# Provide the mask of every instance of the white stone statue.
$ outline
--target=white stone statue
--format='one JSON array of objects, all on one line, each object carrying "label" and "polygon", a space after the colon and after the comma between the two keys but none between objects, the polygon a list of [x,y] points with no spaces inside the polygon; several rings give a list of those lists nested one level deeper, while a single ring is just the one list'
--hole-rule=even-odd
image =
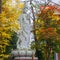
[{"label": "white stone statue", "polygon": [[17,43],[17,47],[18,49],[22,48],[20,49],[24,48],[28,48],[29,47],[30,37],[30,32],[31,28],[30,24],[31,24],[29,20],[27,18],[29,17],[25,14],[23,14],[19,17],[20,29],[20,30],[18,34],[19,38]]}]

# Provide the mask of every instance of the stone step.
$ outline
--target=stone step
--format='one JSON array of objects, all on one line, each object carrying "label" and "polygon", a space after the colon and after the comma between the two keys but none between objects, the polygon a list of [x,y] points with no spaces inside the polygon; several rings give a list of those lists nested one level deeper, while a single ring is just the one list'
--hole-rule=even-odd
[{"label": "stone step", "polygon": [[32,57],[34,58],[30,57],[15,57],[14,60],[38,60],[38,58],[36,57]]}]

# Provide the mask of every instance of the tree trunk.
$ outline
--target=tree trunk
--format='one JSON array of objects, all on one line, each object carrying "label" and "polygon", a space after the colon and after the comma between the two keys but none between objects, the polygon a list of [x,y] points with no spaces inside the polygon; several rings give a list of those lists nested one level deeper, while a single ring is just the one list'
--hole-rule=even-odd
[{"label": "tree trunk", "polygon": [[51,54],[47,53],[46,60],[50,60],[50,55]]},{"label": "tree trunk", "polygon": [[49,51],[50,52],[46,51],[46,60],[51,60],[52,51],[52,47],[51,49],[50,47]]},{"label": "tree trunk", "polygon": [[[35,45],[37,41],[36,34],[35,22],[35,17],[33,7],[31,5],[31,9],[33,17],[33,32],[35,41]],[[32,5],[32,0],[30,0],[30,4]],[[37,48],[35,48],[36,50],[37,53]]]},{"label": "tree trunk", "polygon": [[0,0],[0,15],[2,12],[2,0]]}]

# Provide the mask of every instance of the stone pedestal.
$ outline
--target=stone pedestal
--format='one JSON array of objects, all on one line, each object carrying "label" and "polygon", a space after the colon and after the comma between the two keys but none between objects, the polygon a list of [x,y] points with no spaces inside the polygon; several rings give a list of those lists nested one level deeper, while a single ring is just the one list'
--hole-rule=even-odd
[{"label": "stone pedestal", "polygon": [[39,58],[35,57],[32,59],[32,57],[17,57],[13,60],[39,60],[37,59]]},{"label": "stone pedestal", "polygon": [[21,49],[19,50],[13,50],[11,54],[12,54],[12,57],[14,57],[14,60],[38,60],[37,56],[36,58],[35,55],[35,50],[27,49]]}]

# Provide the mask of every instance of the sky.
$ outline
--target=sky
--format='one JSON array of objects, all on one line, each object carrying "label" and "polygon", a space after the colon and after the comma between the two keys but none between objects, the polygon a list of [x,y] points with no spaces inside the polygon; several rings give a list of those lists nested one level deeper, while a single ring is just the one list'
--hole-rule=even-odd
[{"label": "sky", "polygon": [[[60,4],[60,0],[51,0],[56,3],[55,3]],[[26,0],[20,0],[20,1],[26,1]],[[41,0],[42,2],[43,0]],[[35,0],[38,1],[38,0]],[[29,1],[29,0],[28,1]],[[40,0],[39,1],[40,1]],[[47,1],[47,0],[46,0]]]},{"label": "sky", "polygon": [[51,0],[54,2],[60,5],[60,0]]},{"label": "sky", "polygon": [[[50,0],[58,4],[60,4],[60,0]],[[19,0],[22,1],[30,1],[28,0]],[[38,1],[45,1],[43,0],[35,0]],[[15,0],[13,0],[13,1],[14,1]],[[48,0],[46,0],[46,1],[47,1]]]}]

